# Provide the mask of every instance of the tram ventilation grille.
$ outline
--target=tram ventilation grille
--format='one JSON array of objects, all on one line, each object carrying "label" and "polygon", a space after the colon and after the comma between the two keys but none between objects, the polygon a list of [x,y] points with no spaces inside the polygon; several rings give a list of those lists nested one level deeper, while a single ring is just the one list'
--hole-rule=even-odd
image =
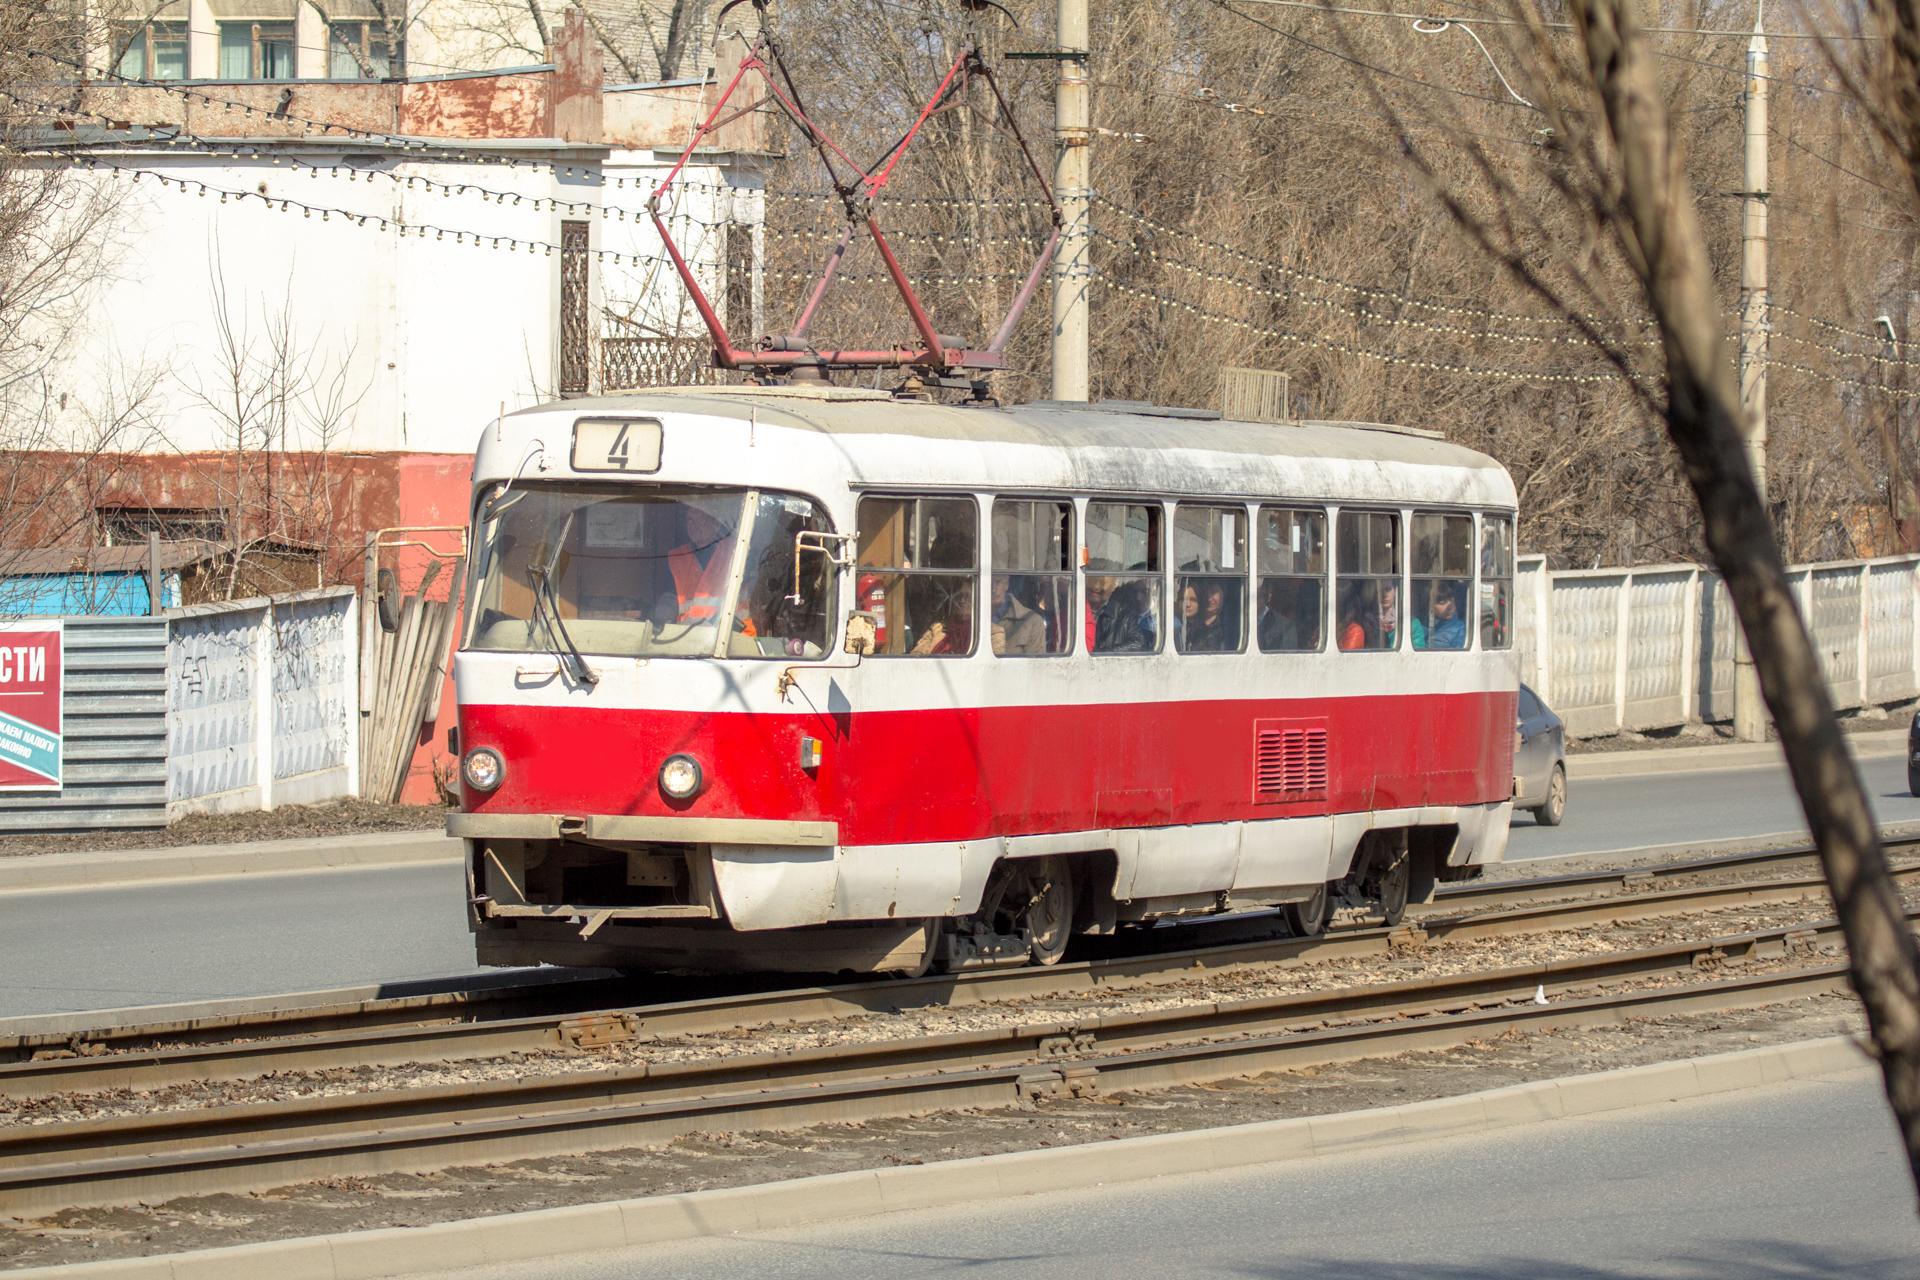
[{"label": "tram ventilation grille", "polygon": [[1267,802],[1300,801],[1326,798],[1328,789],[1328,736],[1324,721],[1257,721],[1255,727],[1254,800]]}]

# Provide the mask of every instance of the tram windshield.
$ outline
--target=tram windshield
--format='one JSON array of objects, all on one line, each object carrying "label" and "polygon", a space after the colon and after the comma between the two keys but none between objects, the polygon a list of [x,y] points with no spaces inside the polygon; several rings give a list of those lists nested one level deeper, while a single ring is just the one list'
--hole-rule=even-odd
[{"label": "tram windshield", "polygon": [[553,653],[567,663],[573,653],[633,657],[813,658],[826,652],[830,582],[827,557],[810,552],[800,558],[799,602],[795,604],[795,536],[804,531],[830,531],[830,522],[811,499],[772,491],[523,483],[491,491],[481,503],[476,539],[477,568],[466,646],[474,650]]}]

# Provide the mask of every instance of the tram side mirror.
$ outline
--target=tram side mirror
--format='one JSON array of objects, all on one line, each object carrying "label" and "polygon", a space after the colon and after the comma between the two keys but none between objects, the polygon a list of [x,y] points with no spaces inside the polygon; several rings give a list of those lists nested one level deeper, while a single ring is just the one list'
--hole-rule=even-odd
[{"label": "tram side mirror", "polygon": [[878,620],[872,612],[856,611],[850,614],[847,621],[843,646],[844,652],[857,656],[862,656],[876,652]]}]

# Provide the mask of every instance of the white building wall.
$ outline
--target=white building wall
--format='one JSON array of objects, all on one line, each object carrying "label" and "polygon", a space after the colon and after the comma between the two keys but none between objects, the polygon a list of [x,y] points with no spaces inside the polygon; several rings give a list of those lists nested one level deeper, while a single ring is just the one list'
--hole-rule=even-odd
[{"label": "white building wall", "polygon": [[[306,379],[320,388],[339,380],[353,409],[331,433],[299,412],[286,428],[288,449],[465,453],[495,414],[552,398],[558,381],[561,223],[585,218],[597,251],[647,258],[640,264],[594,260],[592,324],[598,332],[602,303],[699,327],[643,209],[646,197],[665,168],[644,151],[606,172],[626,185],[603,181],[597,162],[504,164],[353,158],[399,177],[349,175],[337,152],[301,155],[327,168],[317,173],[285,161],[115,153],[121,171],[77,169],[73,181],[112,186],[120,199],[112,245],[102,247],[110,268],[61,375],[73,409],[69,442],[80,448],[86,436],[79,407],[99,403],[127,380],[150,380],[146,416],[156,432],[140,446],[157,452],[233,449],[232,426],[206,401],[229,402],[232,384],[220,334],[221,293],[236,345],[259,360],[267,355],[276,326],[290,334]],[[707,164],[689,167],[683,251],[701,260],[704,284],[720,297],[725,234],[706,225],[731,201],[712,192],[723,170]]]}]

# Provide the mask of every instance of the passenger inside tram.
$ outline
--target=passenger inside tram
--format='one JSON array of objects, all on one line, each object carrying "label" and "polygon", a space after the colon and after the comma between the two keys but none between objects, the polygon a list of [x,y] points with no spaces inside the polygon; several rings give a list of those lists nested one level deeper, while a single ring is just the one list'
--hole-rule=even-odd
[{"label": "passenger inside tram", "polygon": [[1191,577],[1183,579],[1176,622],[1178,648],[1183,652],[1236,652],[1240,646],[1241,583],[1236,579]]},{"label": "passenger inside tram", "polygon": [[1158,648],[1158,600],[1144,581],[1104,576],[1088,576],[1088,606],[1092,635],[1091,650],[1096,653],[1153,652]]},{"label": "passenger inside tram", "polygon": [[955,656],[968,654],[972,647],[972,597],[976,579],[971,576],[915,576],[907,578],[909,620],[929,619],[920,630],[909,652],[916,656]]},{"label": "passenger inside tram", "polygon": [[1047,619],[1039,609],[1030,606],[1014,592],[1010,574],[995,573],[991,579],[991,645],[995,655],[1035,656],[1048,652],[1049,642]]},{"label": "passenger inside tram", "polygon": [[1354,651],[1378,647],[1378,612],[1371,583],[1363,580],[1342,582],[1340,590],[1340,628],[1338,634],[1338,648],[1343,651]]},{"label": "passenger inside tram", "polygon": [[1317,651],[1321,645],[1321,583],[1315,578],[1272,578],[1261,584],[1257,638],[1260,649],[1265,652],[1292,652]]},{"label": "passenger inside tram", "polygon": [[1411,625],[1413,648],[1418,649],[1458,650],[1466,648],[1466,626],[1461,602],[1466,592],[1466,583],[1443,580],[1432,582],[1420,581],[1415,584],[1415,616]]}]

